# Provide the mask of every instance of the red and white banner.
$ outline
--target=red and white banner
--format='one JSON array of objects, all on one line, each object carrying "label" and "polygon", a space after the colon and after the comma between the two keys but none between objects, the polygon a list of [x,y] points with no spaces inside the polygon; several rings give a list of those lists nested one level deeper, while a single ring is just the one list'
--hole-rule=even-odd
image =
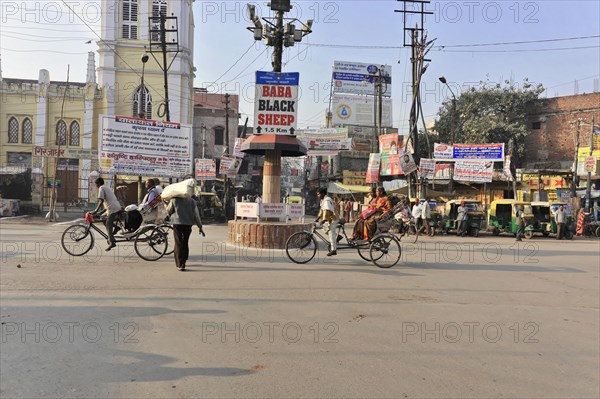
[{"label": "red and white banner", "polygon": [[492,182],[493,166],[493,161],[455,161],[453,180],[458,181],[481,183]]},{"label": "red and white banner", "polygon": [[216,180],[216,160],[212,159],[195,159],[195,170],[196,180],[204,181],[209,180]]},{"label": "red and white banner", "polygon": [[241,159],[230,157],[221,157],[220,160],[219,175],[226,175],[229,177],[233,177],[237,176],[237,173],[241,164]]},{"label": "red and white banner", "polygon": [[238,158],[243,158],[245,157],[245,153],[243,152],[241,152],[241,147],[245,141],[245,139],[241,138],[236,138],[233,152],[233,155]]}]

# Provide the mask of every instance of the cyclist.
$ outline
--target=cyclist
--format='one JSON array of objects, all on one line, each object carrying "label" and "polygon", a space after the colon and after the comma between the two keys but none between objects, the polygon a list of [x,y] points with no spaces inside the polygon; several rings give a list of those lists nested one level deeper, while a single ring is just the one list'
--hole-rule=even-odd
[{"label": "cyclist", "polygon": [[324,231],[328,234],[331,248],[327,256],[332,256],[337,255],[337,238],[336,233],[338,225],[338,217],[335,211],[335,205],[333,200],[327,194],[326,188],[319,188],[316,195],[320,202],[320,210],[316,219],[315,220],[316,224],[321,218],[324,225]]},{"label": "cyclist", "polygon": [[108,242],[109,246],[105,250],[109,251],[116,246],[114,235],[115,224],[117,223],[119,213],[122,209],[121,205],[112,190],[105,186],[103,178],[99,177],[95,180],[96,187],[98,188],[98,204],[96,208],[92,213],[97,215],[101,207],[105,207],[104,208],[108,214],[108,217],[106,223],[106,227],[108,235]]}]

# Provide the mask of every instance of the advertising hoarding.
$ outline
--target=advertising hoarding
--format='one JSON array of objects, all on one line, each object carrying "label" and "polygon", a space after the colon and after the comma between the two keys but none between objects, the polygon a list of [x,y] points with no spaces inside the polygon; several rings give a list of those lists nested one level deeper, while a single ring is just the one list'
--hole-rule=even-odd
[{"label": "advertising hoarding", "polygon": [[165,122],[120,116],[113,116],[101,115],[98,141],[100,169],[100,173],[174,178],[179,178],[192,173],[192,127],[174,122]]}]

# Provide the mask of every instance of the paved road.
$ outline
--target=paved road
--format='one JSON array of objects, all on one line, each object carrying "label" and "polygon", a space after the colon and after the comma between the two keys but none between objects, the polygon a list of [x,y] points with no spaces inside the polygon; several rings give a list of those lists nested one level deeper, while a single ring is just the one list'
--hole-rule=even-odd
[{"label": "paved road", "polygon": [[323,257],[305,266],[289,263],[281,252],[238,249],[225,245],[225,226],[206,226],[207,238],[192,235],[192,255],[186,272],[177,272],[172,258],[151,263],[139,260],[130,246],[119,246],[115,252],[104,253],[104,243],[82,258],[71,258],[60,249],[59,238],[65,226],[3,222],[0,231],[2,259],[0,266],[0,315],[2,323],[0,394],[2,398],[66,397],[71,398],[112,397],[210,398],[362,397],[596,398],[600,395],[599,288],[600,240],[559,241],[541,238],[516,244],[511,237],[484,236],[477,239],[448,236],[422,239],[419,245],[405,245],[402,263],[391,269],[380,269],[361,260],[353,251],[331,259]]}]

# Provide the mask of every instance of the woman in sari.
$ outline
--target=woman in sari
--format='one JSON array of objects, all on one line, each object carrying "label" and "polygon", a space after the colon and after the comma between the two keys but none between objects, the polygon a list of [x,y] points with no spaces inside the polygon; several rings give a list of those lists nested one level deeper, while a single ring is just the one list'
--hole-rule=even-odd
[{"label": "woman in sari", "polygon": [[376,212],[367,219],[365,220],[364,227],[365,231],[365,235],[367,239],[371,239],[375,235],[377,226],[376,220],[384,213],[391,209],[391,205],[388,199],[386,191],[383,187],[378,187],[376,191],[376,196],[374,205]]},{"label": "woman in sari", "polygon": [[370,193],[368,194],[367,198],[371,197],[370,198],[367,209],[360,213],[358,217],[354,226],[353,231],[352,240],[364,240],[364,231],[365,215],[369,216],[376,211],[375,205],[376,201],[376,189],[372,188]]}]

